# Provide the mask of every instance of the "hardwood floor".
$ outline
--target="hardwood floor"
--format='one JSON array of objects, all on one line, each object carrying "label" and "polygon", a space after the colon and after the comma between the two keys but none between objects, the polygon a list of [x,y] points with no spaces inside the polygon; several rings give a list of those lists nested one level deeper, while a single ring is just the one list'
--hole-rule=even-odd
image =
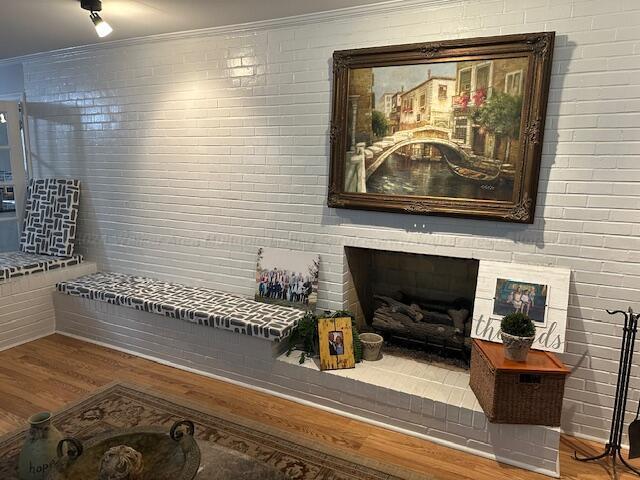
[{"label": "hardwood floor", "polygon": [[[226,411],[288,431],[315,438],[319,442],[354,451],[364,456],[428,474],[440,480],[495,480],[499,479],[540,480],[547,477],[447,448],[426,441],[387,430],[265,394],[162,365],[137,357],[59,335],[53,335],[0,353],[0,435],[24,426],[28,416],[39,410],[55,410],[90,393],[99,387],[117,380],[152,388],[156,391],[187,398],[190,402],[206,409],[222,412]],[[561,458],[562,479],[571,480],[589,480],[615,478],[606,463],[583,464],[570,458],[574,448],[586,454],[597,453],[601,446],[563,435]],[[622,480],[638,478],[626,472],[618,477]]]}]

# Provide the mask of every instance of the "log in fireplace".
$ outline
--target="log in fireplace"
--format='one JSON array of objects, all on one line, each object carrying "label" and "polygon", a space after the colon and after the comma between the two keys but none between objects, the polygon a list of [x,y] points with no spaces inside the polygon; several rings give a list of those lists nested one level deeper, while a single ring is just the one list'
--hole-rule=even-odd
[{"label": "log in fireplace", "polygon": [[471,322],[479,262],[473,259],[459,258],[352,247],[344,247],[349,269],[347,295],[350,310],[354,312],[360,329],[380,333],[388,342],[408,348],[428,351],[445,357],[454,355],[469,359],[471,343],[470,337]]}]

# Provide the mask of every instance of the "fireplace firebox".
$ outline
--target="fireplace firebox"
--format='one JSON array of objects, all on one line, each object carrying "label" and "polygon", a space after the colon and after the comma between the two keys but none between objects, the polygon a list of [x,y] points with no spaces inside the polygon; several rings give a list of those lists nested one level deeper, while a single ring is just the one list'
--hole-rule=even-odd
[{"label": "fireplace firebox", "polygon": [[362,330],[380,333],[388,343],[398,347],[426,352],[448,358],[454,356],[469,360],[471,345],[470,333],[479,262],[473,259],[460,258],[353,247],[345,247],[348,269],[347,298],[349,309],[355,313],[358,326]]}]

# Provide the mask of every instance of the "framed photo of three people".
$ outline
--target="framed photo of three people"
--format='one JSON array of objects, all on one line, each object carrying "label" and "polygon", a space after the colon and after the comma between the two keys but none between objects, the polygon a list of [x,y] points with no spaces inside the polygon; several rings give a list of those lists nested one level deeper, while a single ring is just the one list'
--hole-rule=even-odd
[{"label": "framed photo of three people", "polygon": [[330,132],[331,160],[328,202],[329,207],[375,210],[419,214],[448,215],[533,224],[555,32],[534,33],[337,51],[333,55],[333,108]]}]

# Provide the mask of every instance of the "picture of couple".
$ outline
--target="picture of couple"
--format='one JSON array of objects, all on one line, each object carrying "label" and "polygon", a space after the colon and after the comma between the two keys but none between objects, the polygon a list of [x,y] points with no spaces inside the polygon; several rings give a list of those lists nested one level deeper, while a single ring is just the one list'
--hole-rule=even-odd
[{"label": "picture of couple", "polygon": [[320,356],[320,366],[321,370],[331,370],[349,368],[354,368],[355,364],[355,359],[352,328],[352,319],[349,317],[318,318],[318,332]]},{"label": "picture of couple", "polygon": [[344,339],[342,331],[333,331],[328,333],[329,351],[330,355],[344,355]]}]

